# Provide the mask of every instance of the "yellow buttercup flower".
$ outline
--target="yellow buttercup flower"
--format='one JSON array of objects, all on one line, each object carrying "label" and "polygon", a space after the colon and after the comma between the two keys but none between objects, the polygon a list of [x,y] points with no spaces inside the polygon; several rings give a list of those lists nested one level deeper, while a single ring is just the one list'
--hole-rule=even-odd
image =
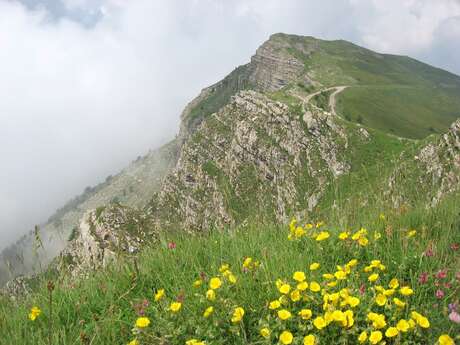
[{"label": "yellow buttercup flower", "polygon": [[314,281],[310,283],[310,290],[313,292],[319,292],[321,289],[320,285],[316,282],[314,282]]},{"label": "yellow buttercup flower", "polygon": [[315,262],[316,263],[312,263],[309,267],[310,270],[313,271],[319,269],[320,265],[319,263]]},{"label": "yellow buttercup flower", "polygon": [[144,328],[148,327],[150,325],[150,321],[149,318],[145,317],[139,317],[136,321],[136,327],[141,329]]},{"label": "yellow buttercup flower", "polygon": [[455,343],[453,339],[448,335],[446,334],[444,334],[440,336],[438,340],[439,344],[440,345],[455,345]]},{"label": "yellow buttercup flower", "polygon": [[127,344],[130,345],[140,345],[137,339],[135,339],[131,341]]},{"label": "yellow buttercup flower", "polygon": [[370,334],[369,339],[370,343],[375,345],[376,344],[382,340],[383,336],[381,332],[379,331],[372,331]]},{"label": "yellow buttercup flower", "polygon": [[35,306],[33,307],[32,307],[28,317],[31,321],[35,321],[37,317],[41,314],[41,310],[37,307]]},{"label": "yellow buttercup flower", "polygon": [[175,313],[179,312],[182,306],[182,303],[180,302],[175,302],[171,303],[171,304],[169,308],[171,312]]},{"label": "yellow buttercup flower", "polygon": [[365,237],[360,237],[358,240],[358,244],[361,246],[367,246],[369,244],[369,240]]},{"label": "yellow buttercup flower", "polygon": [[281,305],[280,301],[279,300],[275,300],[269,303],[269,309],[273,310],[278,309]]},{"label": "yellow buttercup flower", "polygon": [[196,280],[193,284],[193,287],[197,288],[201,286],[203,282],[201,279]]},{"label": "yellow buttercup flower", "polygon": [[283,321],[288,319],[291,318],[292,314],[289,311],[285,309],[282,309],[278,311],[278,316],[282,321],[283,319]]},{"label": "yellow buttercup flower", "polygon": [[270,329],[265,327],[260,330],[260,335],[266,339],[268,339],[269,338],[271,333]]},{"label": "yellow buttercup flower", "polygon": [[295,230],[294,234],[296,238],[300,238],[305,235],[306,232],[305,231],[302,227],[297,227]]},{"label": "yellow buttercup flower", "polygon": [[323,317],[319,316],[320,317],[315,318],[313,322],[314,326],[319,330],[320,330],[327,326],[325,319]]},{"label": "yellow buttercup flower", "polygon": [[398,335],[399,333],[398,329],[395,327],[390,327],[386,330],[385,335],[388,338],[392,338]]},{"label": "yellow buttercup flower", "polygon": [[393,302],[396,306],[400,308],[404,308],[406,304],[406,303],[395,297],[394,299],[393,297]]},{"label": "yellow buttercup flower", "polygon": [[304,291],[309,288],[307,287],[309,286],[307,282],[305,281],[302,282],[297,285],[297,290],[302,291]]},{"label": "yellow buttercup flower", "polygon": [[290,292],[291,288],[289,284],[282,284],[279,288],[279,292],[283,294],[288,294]]},{"label": "yellow buttercup flower", "polygon": [[238,281],[237,280],[236,276],[231,273],[227,276],[228,281],[232,284],[234,284]]},{"label": "yellow buttercup flower", "polygon": [[415,236],[417,232],[416,230],[409,230],[407,233],[407,237],[410,238]]},{"label": "yellow buttercup flower", "polygon": [[163,289],[159,289],[155,295],[154,298],[155,301],[157,302],[164,297],[165,293],[165,290]]},{"label": "yellow buttercup flower", "polygon": [[349,237],[350,233],[348,232],[341,232],[338,237],[339,237],[340,240],[345,240]]},{"label": "yellow buttercup flower", "polygon": [[347,276],[347,274],[343,271],[337,271],[334,275],[337,280],[345,280]]},{"label": "yellow buttercup flower", "polygon": [[237,323],[241,321],[242,320],[245,313],[244,309],[242,307],[238,307],[236,308],[235,309],[233,315],[231,319],[232,323]]},{"label": "yellow buttercup flower", "polygon": [[294,290],[290,295],[291,301],[296,302],[297,302],[301,299],[301,295],[299,290]]},{"label": "yellow buttercup flower", "polygon": [[396,326],[396,327],[399,331],[404,332],[404,333],[408,331],[410,327],[409,322],[404,319],[400,319],[402,320],[399,320]]},{"label": "yellow buttercup flower", "polygon": [[350,305],[351,307],[355,307],[360,304],[360,299],[356,297],[352,296],[351,296],[346,299],[346,303]]},{"label": "yellow buttercup flower", "polygon": [[305,273],[301,271],[298,271],[293,274],[293,279],[298,282],[302,282],[305,281],[306,277]]},{"label": "yellow buttercup flower", "polygon": [[309,309],[302,309],[298,314],[303,320],[307,320],[311,318],[312,316],[312,311]]},{"label": "yellow buttercup flower", "polygon": [[394,278],[389,282],[389,287],[392,289],[397,289],[399,287],[399,283],[398,279]]},{"label": "yellow buttercup flower", "polygon": [[323,278],[327,280],[333,279],[334,277],[334,275],[329,273],[326,273],[322,275]]},{"label": "yellow buttercup flower", "polygon": [[211,307],[208,307],[205,311],[203,315],[206,319],[207,318],[214,312],[214,310],[213,306],[209,306]]},{"label": "yellow buttercup flower", "polygon": [[222,273],[226,272],[230,268],[229,264],[224,263],[224,265],[223,263],[219,269],[220,273]]},{"label": "yellow buttercup flower", "polygon": [[365,343],[368,338],[368,335],[366,331],[362,331],[358,338],[358,342],[361,343]]},{"label": "yellow buttercup flower", "polygon": [[325,231],[323,231],[319,233],[316,238],[316,241],[322,241],[328,239],[330,236],[329,232]]},{"label": "yellow buttercup flower", "polygon": [[303,342],[304,345],[314,345],[316,340],[315,336],[310,334],[310,335],[305,336]]},{"label": "yellow buttercup flower", "polygon": [[410,287],[406,286],[405,286],[401,288],[400,289],[400,293],[405,296],[409,296],[413,294],[414,292]]},{"label": "yellow buttercup flower", "polygon": [[211,278],[209,286],[213,290],[219,289],[221,287],[222,283],[221,279],[217,277],[213,277],[215,278]]},{"label": "yellow buttercup flower", "polygon": [[216,294],[214,290],[210,289],[206,292],[206,298],[210,301],[214,301],[216,298]]},{"label": "yellow buttercup flower", "polygon": [[369,282],[375,282],[377,279],[378,281],[379,275],[378,273],[375,273],[371,275],[368,278]]},{"label": "yellow buttercup flower", "polygon": [[416,321],[419,326],[423,328],[428,328],[430,327],[430,323],[428,319],[426,317],[422,316],[423,317],[418,318]]},{"label": "yellow buttercup flower", "polygon": [[344,312],[345,318],[345,319],[342,323],[343,326],[346,327],[350,328],[351,327],[354,325],[354,314],[352,310],[347,310]]},{"label": "yellow buttercup flower", "polygon": [[286,345],[287,345],[291,344],[293,340],[293,336],[291,332],[287,331],[283,331],[280,336],[279,341],[280,339],[281,344]]},{"label": "yellow buttercup flower", "polygon": [[383,294],[378,294],[375,299],[376,303],[380,306],[384,306],[385,305],[387,301],[387,297]]}]

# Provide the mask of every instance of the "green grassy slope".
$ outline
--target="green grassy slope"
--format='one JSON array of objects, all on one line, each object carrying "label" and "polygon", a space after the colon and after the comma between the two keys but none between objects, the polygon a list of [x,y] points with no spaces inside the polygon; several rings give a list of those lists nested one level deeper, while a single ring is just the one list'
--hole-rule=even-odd
[{"label": "green grassy slope", "polygon": [[[460,77],[451,73],[431,66],[405,56],[379,54],[346,41],[326,41],[305,37],[282,35],[282,39],[289,41],[294,48],[288,48],[292,55],[304,61],[306,71],[312,79],[318,81],[325,86],[346,85],[352,86],[339,97],[338,112],[347,118],[356,122],[362,122],[371,127],[409,138],[422,138],[434,132],[444,131],[456,118],[460,117]],[[312,46],[316,47],[309,56],[297,48],[299,44],[307,47]]]}]

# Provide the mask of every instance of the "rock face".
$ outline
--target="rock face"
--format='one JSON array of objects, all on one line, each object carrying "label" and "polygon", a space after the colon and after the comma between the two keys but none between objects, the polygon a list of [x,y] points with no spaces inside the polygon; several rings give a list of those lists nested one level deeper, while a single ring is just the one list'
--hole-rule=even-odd
[{"label": "rock face", "polygon": [[251,214],[265,215],[273,220],[285,221],[288,215],[313,208],[328,182],[349,171],[349,166],[342,156],[347,144],[347,134],[343,127],[331,116],[316,108],[309,108],[308,115],[301,106],[291,110],[287,105],[272,100],[260,93],[253,91],[242,91],[232,98],[229,104],[203,122],[184,144],[176,168],[166,179],[160,191],[151,201],[150,210],[158,228],[165,228],[180,225],[191,231],[222,227],[240,222]]},{"label": "rock face", "polygon": [[106,208],[87,212],[82,218],[74,239],[55,262],[60,271],[70,272],[74,276],[83,275],[91,269],[98,269],[106,266],[118,257],[136,253],[143,244],[146,238],[154,242],[156,238],[156,234],[152,232],[152,226],[149,215],[118,205],[112,205]]},{"label": "rock face", "polygon": [[[412,200],[426,200],[427,204],[432,207],[437,205],[444,196],[460,189],[460,118],[450,126],[447,133],[420,146],[413,155],[411,151],[405,152],[395,170],[389,178],[389,186],[388,193],[392,195],[393,203],[396,208],[403,204],[408,203]],[[417,188],[411,190],[406,187],[406,180],[416,181]]]},{"label": "rock face", "polygon": [[251,60],[250,73],[249,80],[251,84],[256,86],[256,89],[263,91],[276,91],[301,77],[305,68],[303,62],[289,54],[286,50],[292,45],[282,37],[284,36],[279,34],[273,36],[259,48]]}]

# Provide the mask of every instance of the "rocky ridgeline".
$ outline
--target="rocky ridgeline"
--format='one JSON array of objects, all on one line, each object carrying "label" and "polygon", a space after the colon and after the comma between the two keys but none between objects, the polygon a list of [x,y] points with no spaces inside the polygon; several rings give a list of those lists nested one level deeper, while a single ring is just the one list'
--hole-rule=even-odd
[{"label": "rocky ridgeline", "polygon": [[111,205],[101,210],[89,211],[82,218],[75,237],[68,246],[53,263],[61,272],[68,272],[73,276],[80,276],[85,274],[92,269],[98,269],[105,266],[119,257],[137,253],[148,238],[149,243],[154,243],[156,238],[156,234],[152,232],[153,227],[151,223],[151,218],[146,214],[130,208],[117,205]]},{"label": "rocky ridgeline", "polygon": [[[399,207],[405,204],[410,204],[412,200],[425,200],[428,206],[434,207],[447,195],[460,189],[460,118],[452,124],[447,132],[443,135],[429,138],[416,147],[415,153],[411,150],[405,151],[401,157],[397,165],[395,170],[389,179],[388,187],[388,192],[392,197],[394,207]],[[408,185],[407,181],[413,181],[414,183]]]}]

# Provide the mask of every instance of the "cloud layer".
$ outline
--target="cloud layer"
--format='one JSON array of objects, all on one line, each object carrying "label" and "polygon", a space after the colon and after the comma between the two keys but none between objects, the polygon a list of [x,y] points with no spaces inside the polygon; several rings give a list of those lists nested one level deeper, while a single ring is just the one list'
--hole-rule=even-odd
[{"label": "cloud layer", "polygon": [[257,47],[272,33],[283,32],[316,36],[327,39],[343,38],[379,51],[413,56],[460,74],[460,2],[455,0],[328,0],[324,1],[286,0],[193,0],[189,1],[113,0],[48,0],[44,2],[0,0],[0,156],[2,160],[0,172],[0,248],[15,236],[32,228],[33,224],[43,221],[69,198],[117,171],[137,156],[173,137],[176,133],[181,109],[201,88],[217,81],[238,65],[247,62]]}]

